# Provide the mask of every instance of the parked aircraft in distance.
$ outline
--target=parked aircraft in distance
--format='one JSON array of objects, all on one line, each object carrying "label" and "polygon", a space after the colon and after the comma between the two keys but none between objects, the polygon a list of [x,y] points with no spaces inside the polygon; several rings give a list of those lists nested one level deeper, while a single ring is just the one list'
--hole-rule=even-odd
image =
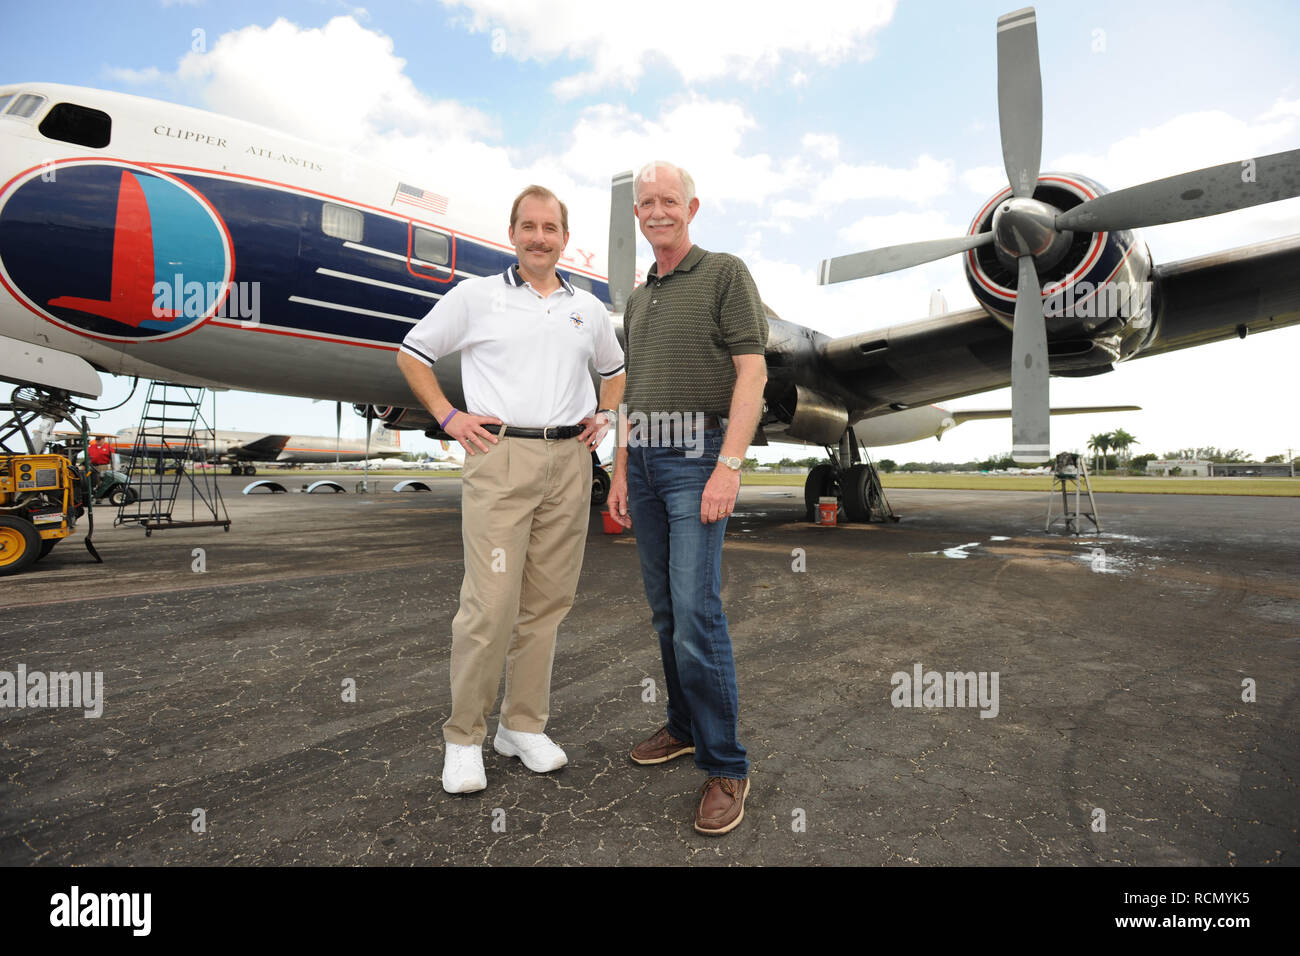
[{"label": "parked aircraft in distance", "polygon": [[[195,433],[201,452],[194,458],[219,465],[230,465],[232,474],[256,475],[255,462],[290,464],[353,462],[376,456],[401,454],[400,439],[397,433],[381,427],[373,435],[368,446],[365,439],[275,434],[219,429],[200,429]],[[119,430],[114,437],[115,451],[119,456],[130,457],[135,448],[137,431],[134,427]],[[147,448],[155,453],[163,450],[161,444],[147,444]],[[173,442],[167,452],[176,448]]]}]

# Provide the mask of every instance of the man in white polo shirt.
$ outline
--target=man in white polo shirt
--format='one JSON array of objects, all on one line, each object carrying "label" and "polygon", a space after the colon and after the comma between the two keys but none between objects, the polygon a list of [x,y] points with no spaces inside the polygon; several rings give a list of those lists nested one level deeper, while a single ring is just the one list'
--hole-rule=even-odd
[{"label": "man in white polo shirt", "polygon": [[[473,792],[487,787],[481,748],[504,665],[506,684],[494,746],[499,754],[519,757],[534,773],[560,769],[568,760],[544,732],[549,714],[550,679],[557,629],[574,601],[587,533],[592,482],[590,454],[611,424],[624,387],[624,359],[605,306],[591,293],[572,287],[554,269],[569,238],[566,206],[548,189],[530,185],[513,202],[509,234],[519,260],[502,274],[465,280],[450,290],[404,339],[396,361],[415,395],[466,452],[462,484],[462,532],[466,565],[458,612],[452,623],[451,682],[453,712],[442,728],[446,745],[442,782],[448,793]],[[466,409],[456,409],[440,389],[433,368],[440,356],[459,350]],[[589,371],[592,361],[602,380],[598,404]]]}]

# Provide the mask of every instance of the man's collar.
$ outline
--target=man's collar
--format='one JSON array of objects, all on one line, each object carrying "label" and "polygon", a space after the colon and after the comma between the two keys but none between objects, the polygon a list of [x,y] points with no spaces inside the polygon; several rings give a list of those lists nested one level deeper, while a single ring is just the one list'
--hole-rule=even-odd
[{"label": "man's collar", "polygon": [[[706,251],[694,244],[685,256],[667,275],[679,272],[690,271],[705,255]],[[657,262],[650,267],[648,276],[659,277]]]},{"label": "man's collar", "polygon": [[[519,271],[518,263],[516,262],[509,267],[502,275],[505,282],[512,287],[518,287],[527,285],[527,282],[522,277]],[[574,295],[574,287],[557,271],[555,274],[561,285],[570,295]]]}]

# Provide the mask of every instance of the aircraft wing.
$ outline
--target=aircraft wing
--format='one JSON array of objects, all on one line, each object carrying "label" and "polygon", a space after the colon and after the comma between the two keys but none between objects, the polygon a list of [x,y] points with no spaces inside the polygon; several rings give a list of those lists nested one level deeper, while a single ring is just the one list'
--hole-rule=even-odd
[{"label": "aircraft wing", "polygon": [[1156,337],[1141,353],[1143,357],[1300,323],[1300,234],[1154,267],[1153,276],[1159,294]]},{"label": "aircraft wing", "polygon": [[[1012,333],[978,307],[836,338],[818,334],[815,347],[820,361],[820,380],[806,384],[843,402],[854,420],[922,404],[939,403],[1011,385]],[[1155,284],[1155,330],[1151,339],[1133,358],[1141,358],[1242,335],[1300,324],[1300,234],[1155,267],[1151,276]],[[786,363],[769,348],[769,380]]]},{"label": "aircraft wing", "polygon": [[[996,409],[955,410],[949,413],[956,425],[969,421],[1011,418],[1013,412],[1010,408]],[[1090,414],[1141,410],[1139,405],[1111,405],[1104,406],[1053,407],[1050,410],[1052,415]]]},{"label": "aircraft wing", "polygon": [[268,435],[254,441],[239,445],[230,446],[226,454],[239,460],[266,461],[272,461],[276,459],[290,439],[290,435]]}]

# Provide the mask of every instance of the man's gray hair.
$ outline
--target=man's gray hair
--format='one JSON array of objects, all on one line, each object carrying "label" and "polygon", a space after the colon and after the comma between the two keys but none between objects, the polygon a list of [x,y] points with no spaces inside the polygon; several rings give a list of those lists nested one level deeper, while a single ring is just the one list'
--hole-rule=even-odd
[{"label": "man's gray hair", "polygon": [[670,162],[661,160],[655,160],[648,163],[639,170],[634,180],[634,201],[639,199],[639,184],[643,181],[654,181],[654,171],[656,167],[665,168],[676,172],[681,181],[684,193],[684,204],[689,205],[696,195],[695,181],[685,169]]}]

